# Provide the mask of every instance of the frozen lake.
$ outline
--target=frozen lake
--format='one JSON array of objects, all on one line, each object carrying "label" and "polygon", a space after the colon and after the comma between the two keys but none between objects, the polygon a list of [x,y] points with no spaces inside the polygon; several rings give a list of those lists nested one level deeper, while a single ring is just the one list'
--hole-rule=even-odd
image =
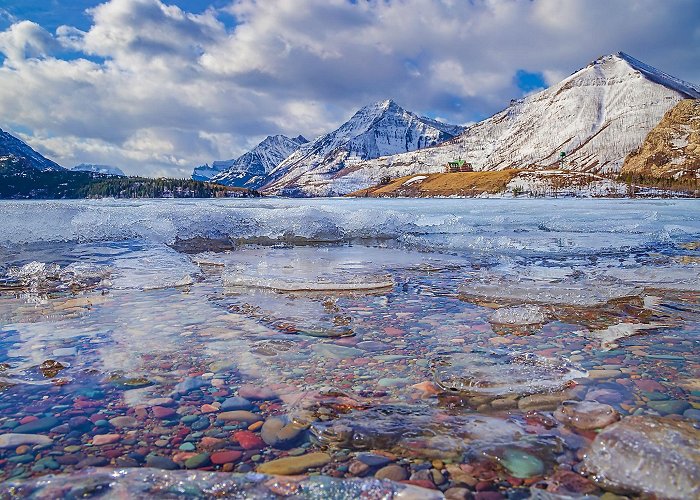
[{"label": "frozen lake", "polygon": [[[209,471],[278,473],[285,466],[339,478],[370,476],[389,466],[386,478],[414,480],[439,489],[477,485],[506,495],[523,488],[544,487],[553,492],[599,495],[616,484],[593,458],[582,460],[600,428],[615,434],[619,418],[664,419],[679,423],[684,440],[700,417],[700,203],[693,200],[540,200],[233,199],[223,200],[0,201],[0,455],[2,480],[72,472],[90,466],[201,469]],[[690,458],[673,485],[690,498],[697,490]],[[638,457],[620,451],[616,463],[635,469]],[[660,468],[644,474],[659,482],[670,473]],[[56,483],[62,494],[75,485]],[[645,448],[638,455],[652,457],[655,449]]]}]

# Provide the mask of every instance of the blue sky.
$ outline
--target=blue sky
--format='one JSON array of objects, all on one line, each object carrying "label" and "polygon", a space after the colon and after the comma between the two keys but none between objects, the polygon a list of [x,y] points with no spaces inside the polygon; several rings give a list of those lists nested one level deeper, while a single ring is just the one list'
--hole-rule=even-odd
[{"label": "blue sky", "polygon": [[186,176],[195,165],[240,155],[270,133],[313,138],[336,127],[364,105],[391,97],[407,109],[452,123],[470,124],[503,109],[511,101],[557,82],[599,56],[621,50],[675,76],[700,84],[700,3],[696,0],[417,0],[71,0],[0,0],[0,127],[20,136],[41,152],[67,167],[81,162],[113,164],[132,174]]}]

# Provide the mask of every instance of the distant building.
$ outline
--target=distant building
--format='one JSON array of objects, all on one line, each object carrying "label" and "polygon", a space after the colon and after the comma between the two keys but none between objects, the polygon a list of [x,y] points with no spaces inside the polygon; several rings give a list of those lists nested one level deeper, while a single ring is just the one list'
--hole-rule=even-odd
[{"label": "distant building", "polygon": [[448,162],[446,166],[446,173],[465,172],[473,172],[474,170],[472,164],[467,162],[464,160],[460,159]]}]

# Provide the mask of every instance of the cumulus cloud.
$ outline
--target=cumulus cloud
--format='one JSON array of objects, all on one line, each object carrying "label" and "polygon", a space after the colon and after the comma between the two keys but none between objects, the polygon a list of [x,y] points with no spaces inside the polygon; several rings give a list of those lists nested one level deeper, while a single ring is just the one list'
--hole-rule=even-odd
[{"label": "cumulus cloud", "polygon": [[7,64],[11,65],[23,60],[28,57],[42,57],[53,51],[58,46],[51,34],[37,24],[29,21],[21,21],[11,25],[9,29],[0,33],[0,52],[4,54],[7,60]]},{"label": "cumulus cloud", "polygon": [[[0,35],[0,52],[6,57],[0,69],[0,127],[31,131],[29,143],[66,166],[82,162],[114,164],[133,174],[186,176],[194,165],[239,155],[269,133],[302,134],[310,138],[336,127],[362,105],[391,96],[410,110],[440,117],[454,123],[467,123],[495,113],[526,90],[517,87],[517,72],[539,73],[550,85],[600,55],[621,50],[677,76],[700,83],[700,56],[698,52],[700,5],[694,0],[545,0],[521,1],[495,0],[372,0],[356,2],[345,0],[235,0],[223,8],[191,13],[165,0],[110,0],[87,10],[92,22],[87,30],[61,25],[53,35],[31,21],[16,21]],[[223,22],[232,17],[237,23],[231,27]]]}]

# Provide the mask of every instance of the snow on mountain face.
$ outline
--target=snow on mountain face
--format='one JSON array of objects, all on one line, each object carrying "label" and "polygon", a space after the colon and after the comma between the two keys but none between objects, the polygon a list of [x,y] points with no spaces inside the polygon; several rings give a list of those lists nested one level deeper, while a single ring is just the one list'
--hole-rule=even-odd
[{"label": "snow on mountain face", "polygon": [[227,167],[216,166],[217,163],[227,163],[225,162],[214,162],[211,167],[209,164],[202,165],[194,168],[191,178],[196,181],[204,181],[202,182],[210,181],[212,177],[216,176],[227,168]]},{"label": "snow on mountain face", "polygon": [[33,168],[44,171],[55,170],[65,170],[60,165],[46,158],[42,155],[34,150],[28,145],[19,139],[0,129],[0,157],[13,156],[19,158],[25,158],[28,164]]},{"label": "snow on mountain face", "polygon": [[461,133],[464,128],[420,117],[402,108],[392,100],[388,100],[367,106],[359,110],[351,119],[329,134],[324,135],[301,147],[275,168],[270,174],[268,183],[263,187],[267,192],[293,194],[316,194],[307,187],[320,183],[326,183],[337,173],[347,169],[352,169],[360,161],[414,150],[436,145]]},{"label": "snow on mountain face", "polygon": [[317,196],[344,194],[376,184],[383,176],[398,177],[420,173],[441,172],[447,162],[460,158],[472,163],[475,170],[500,170],[508,168],[543,169],[558,165],[561,151],[566,153],[564,168],[578,171],[603,172],[619,171],[627,155],[639,146],[668,110],[687,97],[700,98],[700,88],[665,74],[621,52],[617,54],[602,57],[550,88],[522,99],[512,101],[509,107],[491,117],[468,128],[459,136],[436,147],[357,163],[354,168],[339,172],[331,179],[316,179],[303,185],[302,190],[306,195]]},{"label": "snow on mountain face", "polygon": [[215,169],[222,168],[222,170],[211,178],[212,182],[229,186],[244,187],[255,189],[261,186],[266,180],[266,175],[289,156],[298,150],[300,146],[308,142],[302,135],[292,138],[281,135],[269,136],[250,151],[236,159],[223,162],[214,162],[212,168]]},{"label": "snow on mountain face", "polygon": [[71,171],[79,171],[90,172],[109,175],[118,176],[125,176],[123,171],[117,167],[109,166],[110,165],[90,164],[82,163],[71,168]]}]

